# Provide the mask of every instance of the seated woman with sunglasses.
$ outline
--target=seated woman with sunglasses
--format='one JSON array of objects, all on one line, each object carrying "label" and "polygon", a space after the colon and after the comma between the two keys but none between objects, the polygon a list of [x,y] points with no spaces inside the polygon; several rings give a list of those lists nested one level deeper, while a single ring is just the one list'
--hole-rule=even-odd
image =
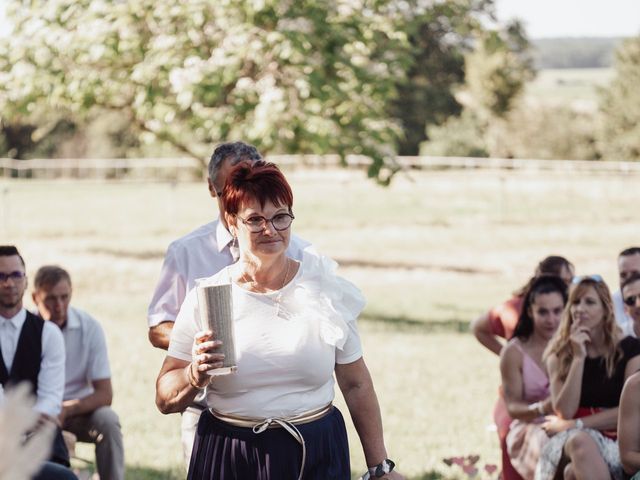
[{"label": "seated woman with sunglasses", "polygon": [[625,380],[640,367],[640,341],[630,337],[624,337],[615,321],[609,289],[600,276],[575,277],[560,327],[544,353],[549,375],[553,409],[559,418],[544,423],[543,428],[551,438],[544,448],[536,469],[536,479],[566,478],[571,479],[624,479],[616,437],[620,396]]},{"label": "seated woman with sunglasses", "polygon": [[552,408],[549,387],[549,380],[542,361],[543,352],[558,327],[567,299],[567,287],[564,281],[555,276],[541,276],[534,279],[525,294],[522,309],[513,337],[502,350],[500,364],[504,396],[508,412],[513,421],[510,425],[506,439],[507,449],[512,465],[523,479],[532,479],[540,452],[548,438],[540,426],[546,414],[552,414]]},{"label": "seated woman with sunglasses", "polygon": [[332,405],[335,375],[360,438],[369,470],[364,478],[402,479],[389,458],[384,444],[380,411],[372,381],[364,361],[356,321],[365,303],[360,291],[353,285],[335,274],[335,263],[322,256],[306,254],[300,263],[285,255],[291,232],[293,195],[287,180],[274,164],[259,161],[252,164],[240,163],[231,170],[222,193],[225,219],[239,246],[240,258],[237,263],[200,282],[200,286],[231,284],[237,372],[223,376],[209,376],[208,372],[222,366],[223,355],[217,351],[221,343],[214,332],[201,330],[196,292],[192,290],[186,297],[175,323],[167,355],[157,380],[156,404],[163,413],[179,412],[191,402],[199,390],[206,388],[206,399],[210,408],[201,415],[188,474],[189,479],[314,480],[345,480],[351,477],[346,429],[341,413]]}]

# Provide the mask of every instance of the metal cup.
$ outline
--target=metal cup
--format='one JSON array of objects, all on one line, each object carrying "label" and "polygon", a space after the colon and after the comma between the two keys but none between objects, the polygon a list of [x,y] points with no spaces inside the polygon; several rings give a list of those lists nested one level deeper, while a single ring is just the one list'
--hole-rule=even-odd
[{"label": "metal cup", "polygon": [[230,284],[221,285],[203,286],[197,288],[197,293],[199,308],[200,322],[203,329],[207,328],[214,332],[214,337],[223,343],[216,351],[225,354],[223,367],[206,372],[211,376],[226,375],[235,372],[237,368],[236,361],[234,334],[232,292]]}]

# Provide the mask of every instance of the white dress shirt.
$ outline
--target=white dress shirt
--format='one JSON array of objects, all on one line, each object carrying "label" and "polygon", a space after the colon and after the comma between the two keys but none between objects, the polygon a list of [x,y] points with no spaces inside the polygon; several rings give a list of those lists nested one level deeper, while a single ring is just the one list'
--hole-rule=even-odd
[{"label": "white dress shirt", "polygon": [[[42,333],[42,357],[38,379],[38,386],[36,394],[36,403],[34,408],[39,412],[55,417],[60,413],[61,409],[64,388],[65,374],[64,370],[65,360],[65,350],[63,337],[59,328],[53,323],[45,321]],[[0,315],[0,345],[4,362],[8,372],[12,368],[20,334],[26,318],[27,312],[23,307],[14,317],[7,319]]]},{"label": "white dress shirt", "polygon": [[633,320],[627,314],[624,307],[624,303],[621,292],[618,288],[612,295],[612,300],[614,307],[614,313],[616,321],[626,335],[630,335],[634,336],[636,335],[629,332],[633,332]]},{"label": "white dress shirt", "polygon": [[92,382],[97,380],[110,379],[111,375],[105,337],[103,330],[98,321],[85,312],[69,306],[67,323],[62,330],[65,344],[66,356],[64,400],[84,398],[94,392]]},{"label": "white dress shirt", "polygon": [[[196,279],[210,276],[236,261],[230,249],[233,238],[219,219],[200,227],[188,234],[172,242],[168,247],[162,268],[160,278],[148,309],[148,326],[153,327],[164,321],[175,321],[181,305],[186,295],[195,285]],[[286,255],[296,259],[301,259],[303,250],[311,244],[292,234]]]}]

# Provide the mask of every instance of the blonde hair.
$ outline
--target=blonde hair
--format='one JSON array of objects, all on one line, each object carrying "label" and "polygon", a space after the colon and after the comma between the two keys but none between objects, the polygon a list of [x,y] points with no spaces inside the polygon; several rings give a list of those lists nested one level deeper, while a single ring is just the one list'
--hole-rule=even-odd
[{"label": "blonde hair", "polygon": [[589,278],[585,278],[572,288],[558,329],[550,341],[543,355],[545,361],[550,355],[555,354],[558,360],[559,378],[564,381],[568,374],[573,357],[570,338],[572,323],[571,306],[584,295],[588,288],[592,287],[602,302],[605,313],[601,326],[604,336],[604,345],[606,349],[604,356],[607,376],[612,378],[617,363],[622,357],[622,350],[617,346],[621,331],[615,320],[612,299],[608,288],[605,282]]}]

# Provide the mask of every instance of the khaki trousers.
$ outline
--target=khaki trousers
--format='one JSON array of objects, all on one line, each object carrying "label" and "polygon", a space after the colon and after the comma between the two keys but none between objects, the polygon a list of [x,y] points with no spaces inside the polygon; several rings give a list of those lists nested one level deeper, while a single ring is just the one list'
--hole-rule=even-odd
[{"label": "khaki trousers", "polygon": [[108,405],[97,409],[90,414],[75,416],[65,420],[63,429],[71,432],[76,435],[78,441],[95,444],[97,470],[101,480],[124,480],[124,449],[120,423],[117,415]]}]

